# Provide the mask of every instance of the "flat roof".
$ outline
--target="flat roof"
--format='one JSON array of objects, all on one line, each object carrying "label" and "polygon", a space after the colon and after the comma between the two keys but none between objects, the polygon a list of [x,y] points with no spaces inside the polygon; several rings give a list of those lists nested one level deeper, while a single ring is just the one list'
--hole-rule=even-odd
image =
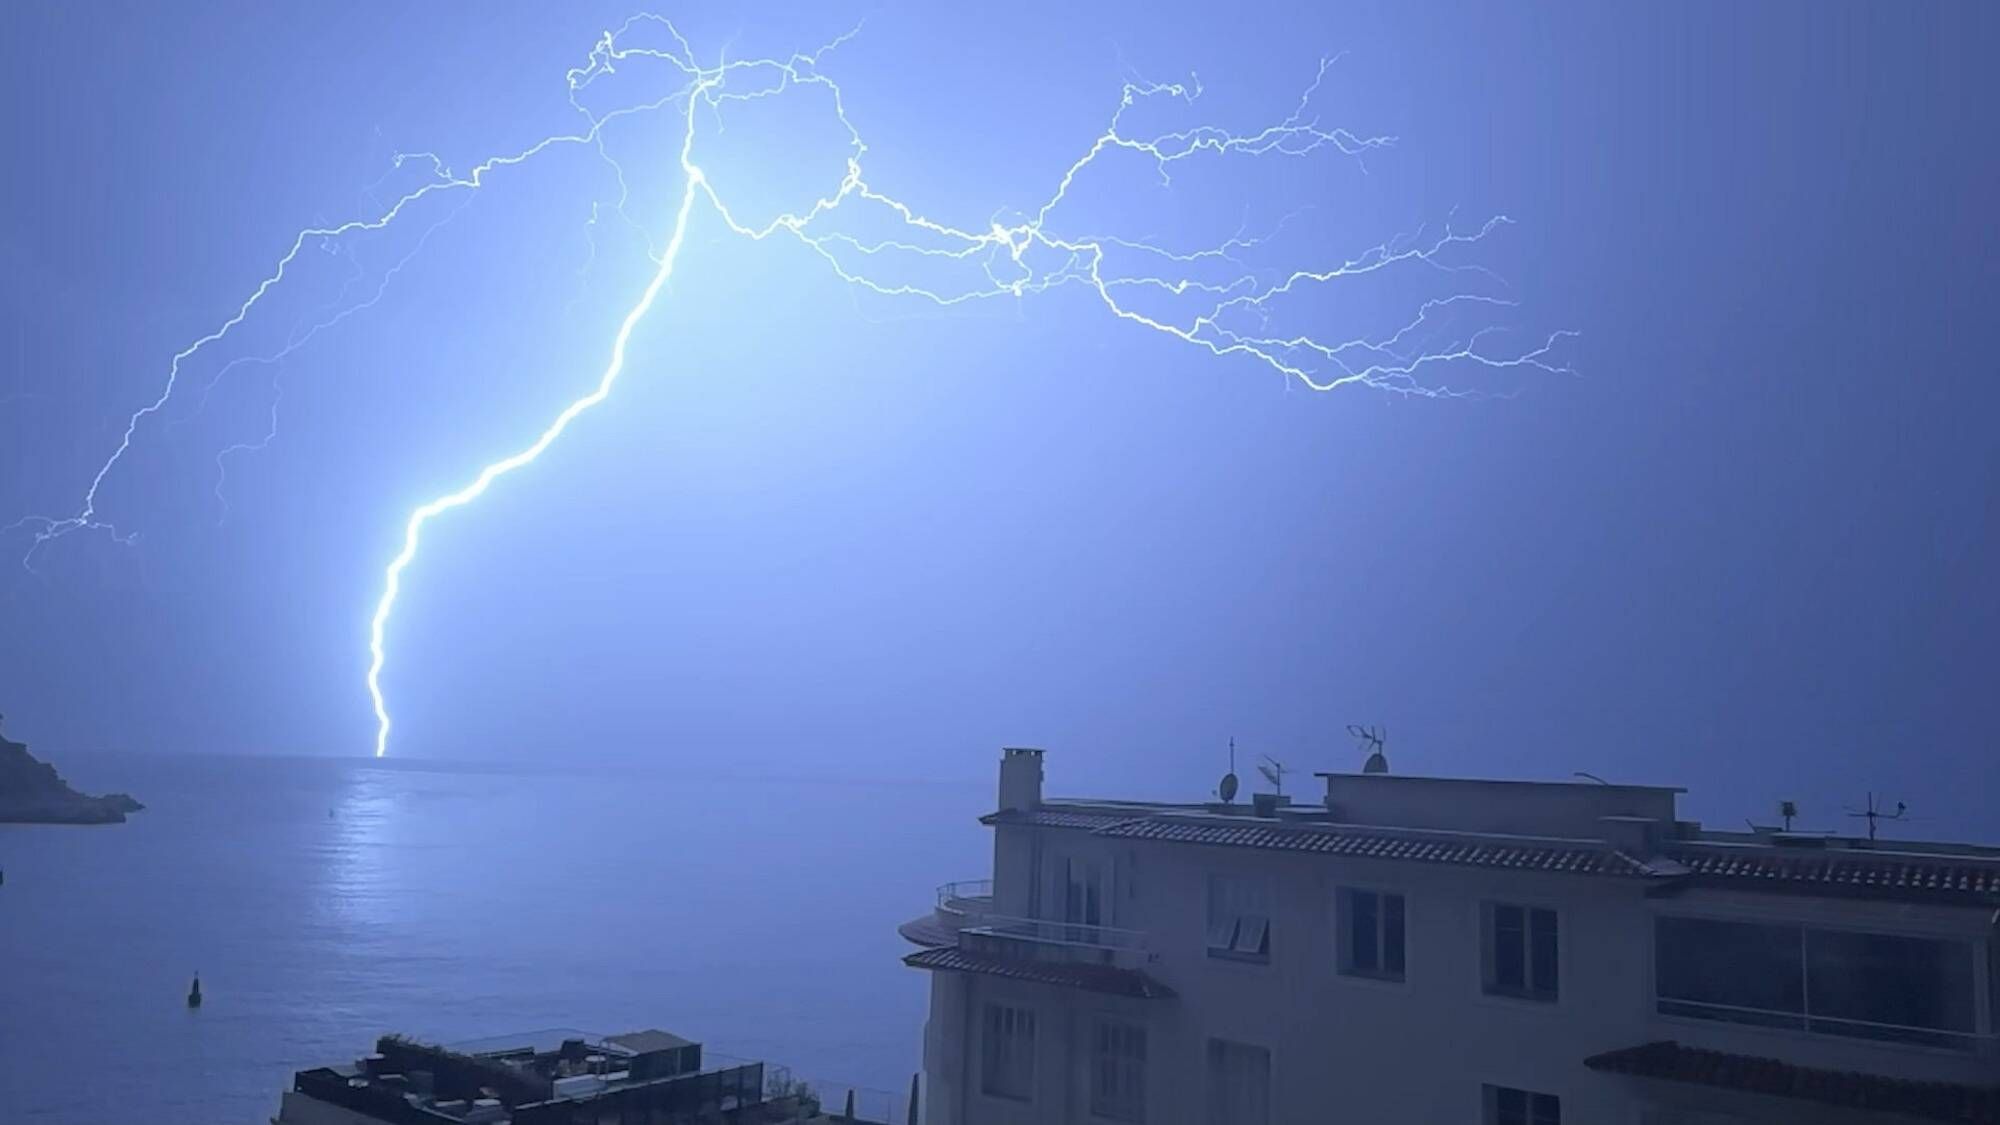
[{"label": "flat roof", "polygon": [[1314,777],[1361,780],[1371,784],[1426,784],[1464,784],[1529,787],[1555,787],[1680,794],[1688,792],[1687,787],[1644,784],[1617,783],[1588,780],[1554,779],[1547,780],[1456,777],[1338,771],[1314,771]]}]

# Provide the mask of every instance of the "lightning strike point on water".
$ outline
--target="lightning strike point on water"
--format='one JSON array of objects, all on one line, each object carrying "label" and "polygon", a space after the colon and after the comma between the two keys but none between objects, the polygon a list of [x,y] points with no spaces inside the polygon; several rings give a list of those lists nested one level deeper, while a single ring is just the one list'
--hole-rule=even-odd
[{"label": "lightning strike point on water", "polygon": [[[225,321],[172,357],[159,395],[128,417],[120,442],[96,472],[72,516],[27,516],[10,527],[34,530],[25,565],[43,545],[79,530],[97,530],[126,539],[99,511],[99,493],[148,418],[164,410],[193,359],[223,342],[285,278],[303,249],[385,229],[428,196],[483,192],[497,175],[558,147],[586,146],[615,173],[620,192],[611,208],[643,239],[646,228],[625,211],[630,194],[625,172],[604,141],[612,122],[671,110],[678,122],[679,199],[664,247],[645,246],[656,268],[620,323],[594,387],[559,412],[530,443],[480,469],[466,484],[415,507],[403,525],[402,547],[387,565],[370,625],[366,685],[377,723],[375,757],[386,757],[393,721],[383,686],[392,614],[431,520],[480,499],[499,478],[535,462],[582,415],[608,400],[626,367],[632,336],[672,277],[698,205],[733,234],[752,240],[793,240],[842,282],[881,297],[913,299],[941,307],[1073,288],[1102,306],[1109,317],[1322,392],[1354,386],[1425,398],[1472,397],[1488,393],[1446,375],[1507,370],[1560,374],[1571,370],[1557,353],[1570,332],[1551,332],[1510,350],[1494,342],[1505,325],[1481,320],[1514,306],[1492,290],[1493,275],[1454,256],[1509,223],[1507,217],[1389,239],[1328,265],[1257,268],[1243,259],[1282,248],[1287,215],[1266,233],[1190,248],[1100,231],[1062,229],[1061,216],[1079,177],[1099,163],[1125,156],[1149,167],[1160,187],[1170,187],[1177,164],[1200,159],[1300,158],[1323,152],[1357,161],[1393,142],[1322,125],[1314,102],[1332,64],[1325,60],[1286,117],[1243,132],[1205,123],[1163,132],[1142,132],[1127,119],[1142,104],[1186,111],[1198,102],[1200,85],[1126,81],[1106,125],[1057,176],[1049,195],[1030,209],[991,211],[975,224],[956,226],[870,184],[863,169],[868,146],[848,116],[840,85],[820,70],[821,60],[857,33],[851,31],[809,54],[703,63],[671,21],[647,12],[602,35],[582,66],[567,71],[568,100],[584,127],[481,162],[460,176],[428,152],[397,158],[429,163],[428,180],[371,217],[301,231],[265,278]],[[704,119],[718,132],[730,105],[783,98],[810,88],[831,104],[831,135],[845,147],[844,171],[806,205],[761,223],[744,219],[696,157]],[[1420,272],[1440,287],[1384,331],[1342,339],[1273,326],[1298,317],[1292,299],[1324,287],[1388,271]],[[583,103],[596,80],[639,65],[666,68],[673,90],[597,112]],[[593,203],[587,232],[595,253],[599,205]],[[333,329],[344,312],[312,329]]]}]

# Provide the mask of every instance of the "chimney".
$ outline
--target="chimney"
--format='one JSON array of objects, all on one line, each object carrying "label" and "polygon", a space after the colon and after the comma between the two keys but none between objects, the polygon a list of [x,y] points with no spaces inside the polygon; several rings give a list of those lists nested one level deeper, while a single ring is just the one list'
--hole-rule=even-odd
[{"label": "chimney", "polygon": [[1000,772],[999,809],[1027,811],[1037,808],[1041,802],[1043,750],[1029,748],[1004,748]]}]

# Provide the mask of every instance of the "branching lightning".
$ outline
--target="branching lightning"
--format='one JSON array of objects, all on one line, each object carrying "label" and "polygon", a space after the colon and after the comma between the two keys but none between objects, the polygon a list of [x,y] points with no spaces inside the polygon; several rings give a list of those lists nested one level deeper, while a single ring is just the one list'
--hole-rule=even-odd
[{"label": "branching lightning", "polygon": [[[148,418],[166,408],[193,357],[224,340],[282,282],[304,248],[386,228],[427,196],[481,192],[495,175],[558,147],[586,146],[615,173],[619,192],[610,209],[643,240],[655,270],[619,324],[594,387],[560,411],[532,441],[408,514],[400,550],[388,564],[370,626],[366,684],[377,722],[376,756],[385,756],[393,723],[383,688],[388,629],[406,572],[416,562],[425,528],[435,517],[477,501],[499,478],[535,462],[581,416],[607,400],[626,367],[632,337],[671,279],[696,212],[714,216],[732,234],[753,240],[791,239],[851,287],[886,298],[908,298],[943,307],[1078,287],[1118,320],[1156,332],[1211,355],[1256,365],[1318,392],[1356,385],[1426,398],[1477,394],[1478,388],[1442,381],[1448,371],[1568,372],[1558,353],[1568,332],[1547,333],[1526,347],[1502,348],[1500,323],[1459,326],[1469,314],[1500,314],[1512,302],[1491,292],[1491,275],[1456,256],[1509,222],[1505,217],[1387,240],[1329,265],[1272,269],[1248,266],[1243,259],[1277,245],[1290,218],[1260,236],[1240,232],[1214,245],[1178,249],[1147,238],[1063,228],[1072,191],[1094,166],[1122,155],[1145,162],[1164,186],[1182,163],[1206,159],[1302,158],[1322,151],[1357,161],[1393,142],[1322,125],[1315,102],[1332,63],[1324,61],[1289,114],[1270,124],[1241,131],[1208,124],[1155,133],[1129,123],[1140,106],[1192,107],[1200,85],[1127,81],[1103,131],[1088,141],[1039,204],[971,225],[945,222],[870,183],[863,168],[869,148],[849,118],[840,86],[820,66],[854,31],[809,54],[704,63],[670,20],[642,13],[602,36],[583,65],[567,72],[568,102],[583,117],[584,127],[487,160],[458,176],[432,153],[398,159],[428,162],[429,178],[370,217],[301,231],[265,278],[222,324],[172,357],[160,394],[129,417],[118,445],[97,471],[72,516],[17,521],[34,532],[28,556],[57,537],[88,529],[120,534],[99,514],[99,493]],[[731,105],[810,94],[829,102],[837,139],[845,148],[844,172],[806,205],[762,221],[749,219],[701,161],[704,121],[718,134]],[[1383,333],[1338,339],[1280,327],[1298,297],[1347,280],[1394,270],[1432,270],[1444,286]],[[632,196],[625,170],[607,145],[607,130],[616,120],[667,111],[677,124],[681,192],[662,248],[627,210]],[[597,111],[584,104],[593,86],[621,69],[661,68],[673,89],[661,96]],[[380,298],[404,257],[365,302],[323,320],[259,362],[275,362]],[[274,397],[271,429],[261,441],[231,445],[217,459],[270,442],[277,432]],[[601,207],[593,203],[585,232],[596,255]]]}]

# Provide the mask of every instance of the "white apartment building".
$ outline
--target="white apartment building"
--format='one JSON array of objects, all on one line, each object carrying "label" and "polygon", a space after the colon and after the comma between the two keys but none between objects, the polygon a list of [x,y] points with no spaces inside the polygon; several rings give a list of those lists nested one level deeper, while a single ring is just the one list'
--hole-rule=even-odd
[{"label": "white apartment building", "polygon": [[901,927],[919,949],[905,963],[933,972],[924,1061],[928,1125],[1807,1125],[2000,1125],[2000,912],[2000,849],[1764,831],[1714,832],[1676,817],[1676,788],[1327,773],[1324,804],[1164,804],[1043,799],[1041,750],[1003,751],[991,880],[943,886],[933,912]]}]

